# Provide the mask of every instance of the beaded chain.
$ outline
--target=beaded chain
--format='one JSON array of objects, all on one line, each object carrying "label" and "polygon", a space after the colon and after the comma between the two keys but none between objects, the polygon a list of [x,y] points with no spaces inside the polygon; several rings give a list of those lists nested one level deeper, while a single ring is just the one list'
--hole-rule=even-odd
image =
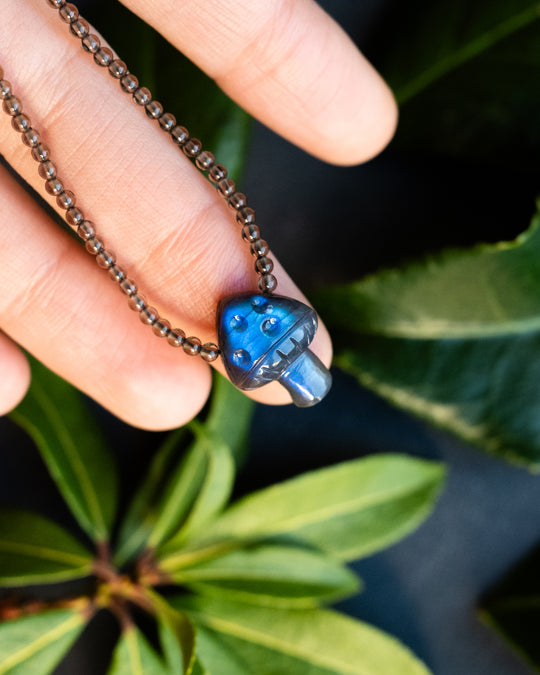
[{"label": "beaded chain", "polygon": [[[236,220],[242,226],[241,236],[250,246],[251,253],[255,258],[255,270],[259,275],[258,285],[261,292],[271,295],[277,287],[277,280],[272,273],[273,261],[268,257],[269,245],[261,237],[259,228],[256,223],[254,210],[247,206],[246,195],[236,190],[235,182],[228,176],[227,168],[216,162],[213,153],[203,149],[199,139],[190,136],[186,127],[177,124],[173,114],[165,112],[161,103],[153,98],[148,88],[139,86],[138,78],[129,72],[125,62],[115,56],[110,48],[102,46],[99,38],[90,32],[89,23],[81,17],[76,6],[63,0],[47,0],[48,4],[59,12],[60,18],[69,25],[70,32],[79,39],[84,50],[93,55],[94,62],[107,70],[112,77],[120,82],[121,89],[132,97],[136,104],[144,108],[147,116],[152,120],[157,120],[161,129],[170,136],[172,140],[216,186],[218,192],[236,214]],[[23,143],[31,148],[31,155],[39,164],[38,171],[41,178],[45,180],[45,189],[50,195],[55,196],[58,207],[65,211],[65,220],[83,242],[88,253],[94,256],[99,267],[108,271],[110,276],[128,298],[129,307],[138,313],[143,324],[151,326],[155,336],[166,338],[172,347],[182,347],[185,353],[193,356],[198,355],[208,362],[215,361],[221,353],[218,346],[210,342],[203,344],[199,338],[193,336],[187,337],[182,329],[172,327],[167,319],[160,317],[157,309],[148,304],[144,295],[140,293],[136,284],[117,263],[114,253],[107,249],[97,233],[94,223],[86,219],[72,191],[65,188],[64,184],[58,177],[48,146],[42,142],[39,132],[33,127],[29,118],[23,111],[21,102],[12,92],[11,84],[4,79],[4,71],[0,65],[0,97],[3,101],[3,110],[12,117],[11,123],[14,129],[20,133]]]}]

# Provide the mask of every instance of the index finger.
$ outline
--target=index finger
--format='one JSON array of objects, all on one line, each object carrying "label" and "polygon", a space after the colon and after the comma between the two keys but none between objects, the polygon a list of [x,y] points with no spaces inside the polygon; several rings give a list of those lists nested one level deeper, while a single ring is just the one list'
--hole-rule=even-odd
[{"label": "index finger", "polygon": [[397,107],[389,88],[340,27],[312,0],[241,0],[231,3],[220,0],[121,0],[125,5],[143,18],[215,80],[227,94],[254,116],[283,136],[319,158],[338,164],[349,165],[367,160],[383,149],[393,135],[397,118]]}]

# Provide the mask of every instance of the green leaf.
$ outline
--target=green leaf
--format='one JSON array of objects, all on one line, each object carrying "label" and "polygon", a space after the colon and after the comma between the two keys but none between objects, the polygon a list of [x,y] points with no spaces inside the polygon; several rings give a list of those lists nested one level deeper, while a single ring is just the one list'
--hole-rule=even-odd
[{"label": "green leaf", "polygon": [[231,493],[234,476],[234,463],[227,446],[214,435],[209,434],[202,425],[194,421],[189,425],[197,437],[186,457],[168,486],[165,497],[160,506],[160,510],[148,542],[149,548],[156,548],[178,531],[169,544],[173,548],[180,546],[191,534],[207,524],[223,507],[227,502]]},{"label": "green leaf", "polygon": [[48,584],[87,576],[92,573],[93,558],[92,554],[60,527],[39,515],[12,509],[1,509],[0,514],[0,587],[11,587],[35,584]]},{"label": "green leaf", "polygon": [[177,610],[170,606],[164,598],[150,588],[146,588],[145,593],[152,605],[158,621],[158,631],[162,649],[166,662],[171,673],[187,675],[192,675],[195,662],[195,631],[185,612]]},{"label": "green leaf", "polygon": [[308,473],[250,495],[230,507],[207,531],[205,536],[182,551],[164,550],[160,565],[168,569],[179,568],[242,546],[243,541],[287,536],[295,541],[319,548],[344,560],[359,558],[375,552],[398,540],[418,526],[431,510],[442,484],[445,469],[440,464],[398,455],[379,455],[344,463]]},{"label": "green leaf", "polygon": [[253,670],[251,670],[249,664],[244,661],[242,657],[242,650],[235,645],[231,647],[221,638],[220,634],[205,627],[202,623],[197,623],[197,655],[201,661],[202,666],[207,669],[207,675],[253,675]]},{"label": "green leaf", "polygon": [[158,514],[160,502],[163,498],[163,490],[168,478],[168,473],[173,457],[183,442],[187,434],[187,427],[181,427],[170,434],[156,453],[147,472],[142,484],[138,489],[125,516],[122,520],[118,535],[114,561],[117,566],[121,566],[134,557],[146,544],[150,536]]},{"label": "green leaf", "polygon": [[117,496],[116,471],[98,427],[82,400],[82,396],[70,385],[49,371],[36,361],[32,359],[32,382],[27,396],[11,415],[12,419],[30,434],[35,442],[52,477],[76,519],[90,537],[99,542],[107,541],[115,514]]},{"label": "green leaf", "polygon": [[386,36],[389,49],[381,66],[383,73],[393,87],[398,101],[401,105],[401,117],[396,140],[396,146],[454,155],[471,156],[505,163],[517,156],[534,167],[540,158],[540,131],[536,122],[535,112],[540,104],[538,88],[531,85],[540,78],[540,6],[537,0],[492,0],[488,3],[471,3],[466,0],[410,0],[396,17],[394,32]]},{"label": "green leaf", "polygon": [[171,572],[169,576],[180,585],[186,585],[201,593],[272,606],[303,607],[315,606],[319,603],[346,597],[357,592],[359,588],[358,578],[339,562],[319,552],[274,544],[256,546],[247,550],[235,551],[215,559]]},{"label": "green leaf", "polygon": [[49,675],[71,647],[81,632],[86,622],[84,615],[79,611],[67,609],[56,609],[0,623],[0,675]]},{"label": "green leaf", "polygon": [[[202,626],[215,635],[216,641],[238,656],[240,663],[246,663],[247,669],[238,671],[265,675],[275,675],[282,673],[304,675],[428,675],[428,670],[400,643],[374,628],[334,612],[325,610],[291,610],[264,608],[200,597],[184,596],[173,601],[174,605],[187,611],[198,629]],[[203,664],[211,661],[211,655],[204,652],[207,643],[203,639],[199,645],[199,656]],[[219,675],[238,675],[236,670],[221,668]]]},{"label": "green leaf", "polygon": [[[199,452],[206,452],[206,472],[203,481],[200,485],[197,496],[191,507],[189,514],[179,531],[167,544],[168,551],[175,548],[181,549],[187,539],[194,534],[204,529],[222,510],[229,500],[232,490],[234,478],[234,463],[229,448],[215,434],[209,433],[207,429],[195,422],[191,422],[197,435],[196,446]],[[155,540],[151,536],[150,544]]]},{"label": "green leaf", "polygon": [[131,625],[123,632],[114,652],[110,669],[108,671],[108,675],[172,675],[172,671],[169,670],[163,662],[160,657],[140,631],[135,625]]},{"label": "green leaf", "polygon": [[137,75],[141,84],[150,88],[154,96],[163,103],[166,110],[176,115],[178,123],[188,127],[192,135],[203,139],[204,148],[212,151],[219,162],[227,166],[230,175],[239,180],[250,135],[251,123],[250,117],[223,93],[216,84],[147,24],[115,1],[107,4],[107,13],[102,6],[88,13],[90,19],[108,39],[128,65],[130,71]]},{"label": "green leaf", "polygon": [[220,437],[229,448],[237,463],[243,459],[247,451],[251,420],[255,409],[255,403],[232,385],[227,379],[215,372],[210,411],[204,426],[212,433]]},{"label": "green leaf", "polygon": [[394,403],[494,453],[538,470],[540,466],[539,369],[538,352],[540,345],[540,215],[536,215],[530,229],[513,242],[450,252],[400,270],[381,273],[358,283],[321,292],[318,298],[327,322],[341,332],[336,363],[365,385]]}]

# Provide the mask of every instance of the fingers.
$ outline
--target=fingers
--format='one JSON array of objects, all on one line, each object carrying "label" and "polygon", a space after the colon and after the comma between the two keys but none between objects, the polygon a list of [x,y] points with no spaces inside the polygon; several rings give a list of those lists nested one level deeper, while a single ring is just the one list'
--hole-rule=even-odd
[{"label": "fingers", "polygon": [[0,416],[8,413],[21,401],[28,387],[30,378],[30,372],[27,360],[15,344],[6,336],[0,333]]},{"label": "fingers", "polygon": [[[158,311],[189,334],[216,341],[214,324],[217,302],[225,295],[254,288],[256,281],[252,260],[226,205],[164,134],[120,90],[119,84],[98,68],[45,3],[27,5],[22,23],[17,0],[8,0],[0,10],[0,56],[6,76],[49,148],[59,176],[76,195],[86,218],[94,221],[105,242]],[[203,404],[210,386],[209,368],[199,359],[187,357],[153,336],[128,309],[124,298],[95,262],[41,213],[7,175],[2,174],[0,185],[0,230],[5,241],[0,272],[3,295],[0,311],[0,327],[53,369],[131,424],[156,429],[178,426],[194,415]],[[0,152],[31,185],[43,192],[36,165],[3,114],[0,118]],[[288,395],[276,384],[255,393],[253,397],[271,403],[288,402]],[[322,328],[312,349],[328,364],[330,358],[330,340]],[[303,297],[277,265],[281,293]],[[46,197],[56,209],[55,198]]]},{"label": "fingers", "polygon": [[340,27],[312,0],[242,0],[227,4],[220,0],[183,0],[123,0],[124,4],[136,12],[203,69],[239,104],[264,123],[289,140],[322,159],[339,164],[350,165],[367,160],[382,150],[394,133],[397,117],[397,108],[390,90]]}]

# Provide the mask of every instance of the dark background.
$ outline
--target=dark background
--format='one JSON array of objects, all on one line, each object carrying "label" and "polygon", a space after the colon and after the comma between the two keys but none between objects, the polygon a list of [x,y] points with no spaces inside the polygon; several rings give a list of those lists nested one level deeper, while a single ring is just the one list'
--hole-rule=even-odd
[{"label": "dark background", "polygon": [[[477,608],[480,596],[540,541],[540,479],[457,441],[396,410],[357,385],[352,379],[335,371],[335,385],[327,399],[314,410],[258,407],[255,416],[249,458],[239,478],[238,492],[248,491],[308,469],[375,452],[399,452],[445,460],[450,471],[446,489],[432,516],[417,532],[389,550],[353,565],[367,586],[362,594],[340,605],[342,610],[382,628],[405,642],[438,675],[525,675],[531,672],[492,630],[478,621]],[[367,273],[448,246],[511,238],[528,225],[540,187],[539,174],[519,172],[511,167],[474,166],[440,157],[399,152],[391,147],[378,158],[361,167],[349,169],[331,167],[309,157],[257,124],[242,186],[256,210],[273,249],[300,286],[308,290],[324,284],[356,279]],[[33,449],[26,445],[7,420],[0,420],[0,501],[37,508],[48,514],[68,518]],[[389,27],[397,21],[404,4],[396,0],[336,0],[320,3],[342,24],[376,65]],[[135,431],[98,410],[121,462],[129,465],[133,478],[140,472],[161,435]],[[96,651],[90,640],[56,672],[83,675],[97,672]],[[108,643],[114,639],[115,626],[104,620],[90,631]]]}]

